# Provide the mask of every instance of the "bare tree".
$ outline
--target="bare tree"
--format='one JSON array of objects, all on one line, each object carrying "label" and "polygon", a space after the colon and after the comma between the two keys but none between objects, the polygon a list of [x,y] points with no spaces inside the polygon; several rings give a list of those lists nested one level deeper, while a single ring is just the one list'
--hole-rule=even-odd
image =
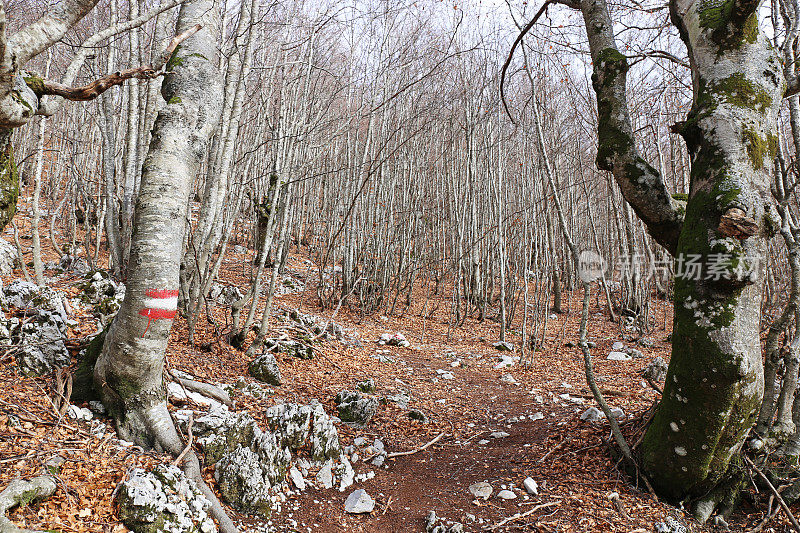
[{"label": "bare tree", "polygon": [[685,208],[668,193],[663,176],[640,155],[629,112],[626,82],[630,61],[617,47],[612,18],[606,0],[559,1],[583,14],[594,70],[592,79],[598,108],[598,167],[612,172],[625,197],[656,240],[676,257],[677,265],[696,257],[701,265],[699,272],[676,272],[673,350],[663,397],[641,447],[641,463],[659,494],[672,501],[691,500],[697,517],[704,521],[718,508],[729,511],[744,477],[739,469],[728,469],[754,422],[763,391],[759,319],[766,240],[774,231],[769,194],[769,170],[777,145],[776,116],[783,97],[797,91],[795,78],[786,83],[778,56],[758,26],[758,1],[738,0],[721,5],[675,0],[670,1],[670,16],[688,50],[694,90],[693,106],[685,121],[675,126],[686,142],[692,161],[689,200]]}]

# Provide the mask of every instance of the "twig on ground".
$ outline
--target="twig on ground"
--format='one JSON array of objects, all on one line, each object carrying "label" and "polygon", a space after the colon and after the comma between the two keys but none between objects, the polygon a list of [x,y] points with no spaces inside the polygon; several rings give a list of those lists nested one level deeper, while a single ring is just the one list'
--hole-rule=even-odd
[{"label": "twig on ground", "polygon": [[522,513],[518,513],[501,521],[496,524],[491,526],[487,526],[482,529],[485,531],[492,531],[500,528],[511,522],[524,518],[539,510],[552,507],[559,505],[562,502],[561,501],[556,501],[538,505]]},{"label": "twig on ground", "polygon": [[400,452],[394,452],[387,455],[387,458],[393,458],[395,457],[412,455],[423,451],[437,442],[447,434],[443,432],[426,444],[416,449],[408,451]]},{"label": "twig on ground", "polygon": [[780,511],[781,507],[776,507],[774,510],[768,511],[767,515],[752,531],[752,533],[758,533],[763,530],[763,529]]},{"label": "twig on ground", "polygon": [[782,496],[766,476],[752,461],[748,456],[744,456],[745,461],[752,469],[756,471],[761,478],[767,485],[779,503],[781,508],[783,509],[796,531],[800,533],[800,526]]},{"label": "twig on ground", "polygon": [[468,438],[466,440],[462,441],[462,445],[467,443],[471,440],[478,436],[488,432],[488,430],[480,430]]},{"label": "twig on ground", "polygon": [[648,383],[655,391],[663,396],[663,391],[657,384],[650,376],[645,376],[645,378]]},{"label": "twig on ground", "polygon": [[381,516],[385,515],[392,503],[393,499],[394,498],[390,495],[385,506],[383,512],[382,510]]},{"label": "twig on ground", "polygon": [[[608,396],[623,397],[627,398],[632,396],[630,392],[607,388],[603,387],[598,387],[601,393]],[[581,397],[590,398],[594,398],[593,393],[588,389],[582,389],[580,395]]]},{"label": "twig on ground", "polygon": [[569,442],[571,441],[571,439],[565,438],[559,444],[554,447],[549,451],[541,458],[538,461],[538,463],[542,463],[546,459],[553,453]]},{"label": "twig on ground", "polygon": [[[72,375],[68,370],[63,368],[55,371],[55,375],[56,385],[55,390],[56,394],[55,398],[51,401],[56,415],[60,420],[65,415],[69,407],[72,390]],[[66,375],[66,380],[64,379],[64,375]]]}]

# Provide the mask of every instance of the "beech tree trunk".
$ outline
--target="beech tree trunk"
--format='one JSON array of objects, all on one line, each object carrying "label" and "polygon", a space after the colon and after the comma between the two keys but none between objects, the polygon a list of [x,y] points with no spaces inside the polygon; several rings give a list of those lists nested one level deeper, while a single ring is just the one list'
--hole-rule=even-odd
[{"label": "beech tree trunk", "polygon": [[[692,157],[691,186],[683,223],[679,218],[683,207],[665,195],[663,178],[638,155],[627,109],[624,85],[629,62],[616,48],[612,23],[604,0],[583,0],[580,5],[585,20],[594,66],[593,83],[598,100],[599,136],[598,167],[613,171],[620,188],[656,240],[673,253],[676,267],[673,349],[663,397],[642,444],[641,457],[644,471],[659,494],[673,502],[690,500],[699,519],[706,520],[720,504],[729,504],[740,483],[736,468],[731,465],[755,419],[763,391],[763,374],[759,336],[760,308],[766,241],[771,229],[769,170],[777,148],[776,116],[786,85],[778,56],[758,27],[757,0],[736,0],[719,3],[673,0],[669,6],[672,19],[688,49],[694,88],[694,103],[686,121],[678,126]],[[697,270],[687,268],[690,259],[702,266]]]},{"label": "beech tree trunk", "polygon": [[[727,468],[753,425],[763,395],[763,369],[759,338],[760,314],[766,258],[766,235],[774,234],[776,214],[771,212],[769,174],[777,147],[777,112],[786,87],[778,55],[758,29],[757,1],[734,1],[730,14],[720,7],[703,7],[703,3],[673,2],[672,13],[690,52],[695,93],[693,107],[680,129],[692,157],[691,184],[685,220],[677,247],[673,352],[661,403],[643,442],[643,463],[661,493],[673,499],[698,498],[694,514],[705,520],[731,493],[724,488],[729,477],[734,484],[737,474]],[[681,261],[699,255],[703,268],[699,276],[691,276]]]},{"label": "beech tree trunk", "polygon": [[169,62],[170,73],[165,79],[162,90],[166,104],[157,116],[148,153],[143,166],[141,186],[135,205],[126,294],[120,310],[109,330],[94,372],[96,388],[115,419],[121,436],[142,446],[169,449],[172,445],[164,441],[166,427],[168,441],[174,431],[167,408],[163,372],[165,351],[177,304],[179,266],[184,238],[187,204],[193,180],[205,155],[209,138],[219,120],[221,100],[221,79],[214,65],[220,23],[213,0],[193,0],[182,5],[176,31],[179,35],[199,22],[204,28],[183,43]]},{"label": "beech tree trunk", "polygon": [[16,208],[19,195],[20,178],[16,163],[14,159],[13,148],[11,141],[12,130],[0,128],[0,230],[1,232],[12,219],[16,212]]}]

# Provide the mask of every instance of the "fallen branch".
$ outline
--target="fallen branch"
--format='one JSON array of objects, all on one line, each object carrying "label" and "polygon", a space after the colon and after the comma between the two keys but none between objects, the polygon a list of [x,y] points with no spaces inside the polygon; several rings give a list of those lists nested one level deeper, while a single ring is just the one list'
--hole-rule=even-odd
[{"label": "fallen branch", "polygon": [[773,510],[768,511],[767,515],[752,531],[752,533],[757,533],[761,532],[764,528],[780,511],[780,507],[778,507]]},{"label": "fallen branch", "polygon": [[381,516],[385,515],[386,513],[389,509],[392,503],[393,499],[394,498],[390,495],[387,502],[385,507],[381,514]]},{"label": "fallen branch", "polygon": [[480,430],[468,438],[463,441],[462,440],[462,445],[466,444],[470,441],[478,436],[489,432],[488,430]]},{"label": "fallen branch", "polygon": [[[629,392],[625,391],[621,391],[604,387],[598,387],[601,393],[608,396],[621,397],[627,398],[633,395]],[[581,397],[588,398],[594,398],[593,393],[588,389],[582,389],[580,395]]]},{"label": "fallen branch", "polygon": [[[638,469],[637,464],[633,456],[630,448],[621,431],[618,423],[612,414],[608,405],[601,391],[596,382],[587,341],[589,301],[590,295],[590,286],[588,282],[583,282],[583,287],[584,295],[580,326],[580,336],[579,345],[583,355],[585,376],[587,384],[593,395],[596,402],[608,420],[611,428],[612,435],[623,456],[628,463]],[[578,257],[576,252],[575,256],[576,266],[578,263]]]},{"label": "fallen branch", "polygon": [[[63,418],[69,408],[73,385],[71,373],[63,369],[58,369],[55,373],[56,385],[55,389],[56,395],[53,400],[51,400],[55,412],[58,418],[59,419]],[[64,375],[66,375],[66,382],[64,379]]]},{"label": "fallen branch", "polygon": [[569,439],[565,438],[557,445],[549,451],[541,458],[538,461],[538,463],[542,463],[548,457],[553,453],[562,447],[567,443],[571,441],[571,439]]},{"label": "fallen branch", "polygon": [[645,376],[645,378],[648,383],[655,391],[663,396],[663,391],[653,379],[649,376]]},{"label": "fallen branch", "polygon": [[539,510],[553,507],[559,505],[562,501],[556,501],[538,505],[522,513],[518,513],[499,522],[492,526],[487,526],[482,529],[485,531],[492,531],[500,528],[511,522],[524,518]]},{"label": "fallen branch", "polygon": [[437,442],[447,434],[443,432],[426,444],[416,449],[408,451],[400,452],[394,452],[387,455],[388,459],[396,457],[412,455],[423,451]]},{"label": "fallen branch", "polygon": [[744,456],[744,458],[749,467],[756,471],[771,491],[788,517],[794,528],[799,533],[800,533],[800,526],[782,496],[762,471],[751,461],[749,457]]}]

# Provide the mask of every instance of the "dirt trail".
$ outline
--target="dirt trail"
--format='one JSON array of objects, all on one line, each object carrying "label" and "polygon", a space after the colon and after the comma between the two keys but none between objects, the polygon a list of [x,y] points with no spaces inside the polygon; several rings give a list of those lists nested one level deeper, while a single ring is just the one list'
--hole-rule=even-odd
[{"label": "dirt trail", "polygon": [[[583,361],[571,343],[577,339],[579,294],[564,294],[571,313],[550,316],[543,350],[536,352],[533,364],[496,368],[502,354],[491,345],[499,333],[496,321],[468,319],[458,328],[448,324],[446,299],[437,303],[439,311],[423,319],[420,301],[403,315],[362,317],[343,308],[335,318],[357,342],[326,341],[316,346],[312,361],[279,354],[278,361],[284,383],[264,398],[236,395],[236,410],[246,410],[263,424],[263,412],[275,403],[321,401],[329,414],[336,414],[335,395],[365,379],[375,380],[375,397],[385,399],[406,391],[411,399],[406,407],[392,401],[381,402],[374,418],[362,429],[339,425],[342,446],[351,446],[357,437],[382,440],[388,452],[412,451],[445,433],[434,445],[418,453],[388,460],[382,468],[360,461],[353,463],[357,474],[375,474],[344,491],[311,489],[292,495],[267,523],[281,532],[422,532],[430,510],[446,520],[462,522],[465,531],[483,531],[518,514],[528,513],[493,531],[643,532],[678,512],[624,482],[604,443],[609,426],[581,421],[579,415],[594,403],[584,385]],[[5,358],[0,376],[3,388],[0,422],[0,485],[16,477],[28,477],[39,469],[39,460],[58,450],[69,450],[61,478],[65,489],[44,503],[15,511],[12,517],[26,527],[67,531],[124,532],[114,513],[110,493],[131,466],[147,467],[170,458],[118,446],[112,434],[94,435],[86,422],[56,419],[46,397],[52,385],[47,378],[18,378],[11,359]],[[656,325],[671,323],[671,305],[664,301],[654,310],[654,328],[643,345],[622,334],[618,325],[609,322],[601,307],[591,308],[590,327],[596,373],[611,405],[624,409],[623,429],[635,443],[642,416],[658,396],[638,374],[655,357],[669,358],[668,330]],[[228,314],[224,308],[212,308],[214,322],[201,320],[194,347],[187,343],[186,322],[177,319],[168,350],[168,365],[211,382],[234,383],[248,375],[246,358],[222,340]],[[317,307],[312,287],[302,291],[308,270],[301,259],[293,258],[288,272],[300,283],[277,298],[276,311],[299,309],[322,317],[332,314]],[[346,497],[360,487],[376,500],[375,510],[369,515],[349,515],[343,510]],[[643,358],[625,362],[606,360],[614,341],[643,351]],[[226,282],[245,287],[247,277],[240,258],[233,257],[225,274]],[[400,332],[411,342],[409,347],[380,346],[376,341],[383,334]],[[468,486],[483,481],[491,483],[494,492],[488,500],[475,500]],[[745,530],[762,517],[743,508],[732,529]],[[265,522],[231,512],[250,531],[266,531]],[[24,425],[16,428],[9,423],[10,405],[26,409]],[[539,495],[527,495],[521,484],[527,476],[538,482]],[[75,335],[89,335],[96,328],[92,320],[82,321]],[[521,324],[510,325],[509,339],[519,347]],[[408,418],[409,409],[423,412],[428,419],[425,423]],[[517,498],[505,501],[496,496],[503,489],[512,489]],[[621,511],[608,497],[618,492]],[[76,291],[68,279],[63,280],[67,291]],[[213,480],[213,469],[207,469],[208,480]]]},{"label": "dirt trail", "polygon": [[[364,346],[331,355],[304,368],[291,360],[288,374],[302,382],[302,374],[323,372],[326,378],[321,389],[295,382],[295,389],[316,393],[321,402],[360,379],[375,378],[378,397],[394,394],[399,389],[407,389],[413,398],[408,409],[421,409],[430,419],[425,425],[408,420],[407,411],[390,403],[382,408],[367,428],[341,430],[344,447],[356,437],[382,438],[390,452],[416,449],[444,431],[447,435],[426,451],[392,460],[382,469],[359,462],[356,472],[375,471],[375,477],[341,492],[311,490],[293,497],[273,522],[286,531],[425,532],[425,517],[431,510],[444,519],[463,523],[465,531],[479,531],[538,506],[543,506],[497,531],[647,531],[673,511],[655,502],[650,496],[625,486],[602,441],[608,428],[580,421],[579,415],[593,403],[584,386],[583,367],[577,350],[563,345],[577,336],[577,312],[552,317],[549,327],[552,347],[537,354],[531,369],[515,364],[509,368],[495,369],[501,353],[491,346],[499,328],[495,322],[470,320],[461,328],[449,329],[445,321],[425,322],[411,314],[401,317],[376,317],[357,322],[343,313],[337,320],[359,332]],[[668,345],[663,341],[648,349],[629,342],[647,353],[644,359],[623,363],[604,360],[614,341],[620,340],[619,328],[594,309],[592,331],[597,344],[596,366],[603,388],[620,395],[609,397],[611,403],[629,413],[644,412],[656,395],[642,384],[638,372],[654,357],[668,355]],[[349,515],[344,512],[344,499],[355,488],[363,488],[376,499],[376,510],[370,515]],[[382,334],[400,331],[411,341],[411,348],[391,348],[392,363],[378,363],[371,355],[385,347],[374,342]],[[485,480],[494,490],[488,501],[478,501],[470,494],[469,485]],[[621,515],[607,497],[613,491],[618,492],[631,520]],[[540,485],[539,495],[527,495],[521,484],[529,476]],[[498,491],[511,488],[518,498],[506,501],[497,497]],[[291,307],[298,299],[286,295],[281,304]],[[504,432],[509,435],[493,439],[492,432]],[[425,344],[415,343],[425,330]],[[664,340],[666,333],[658,330],[654,334]],[[452,372],[452,379],[443,379],[444,372]],[[459,360],[463,366],[450,365]]]},{"label": "dirt trail", "polygon": [[[553,432],[554,421],[544,420],[507,423],[514,413],[537,413],[541,406],[532,401],[532,396],[518,386],[499,384],[496,378],[482,375],[468,368],[455,370],[454,384],[461,382],[461,390],[454,399],[458,403],[459,419],[470,420],[469,434],[462,440],[453,439],[452,432],[429,450],[391,460],[387,469],[376,469],[376,478],[357,485],[378,498],[378,509],[373,516],[349,516],[342,513],[342,501],[351,489],[339,496],[313,490],[300,497],[301,507],[298,529],[305,525],[319,524],[319,531],[424,531],[427,512],[434,509],[439,516],[464,523],[471,530],[472,526],[485,525],[529,508],[541,498],[522,499],[521,483],[540,456],[541,443]],[[472,484],[486,480],[494,486],[495,493],[513,482],[521,498],[509,501],[493,498],[478,505],[471,503],[474,499],[467,488]],[[446,429],[447,422],[452,420],[453,412],[443,405],[439,411],[431,414],[431,422]],[[383,437],[392,449],[391,437],[366,430],[357,432],[358,436]],[[425,358],[406,357],[414,366],[430,369]],[[509,437],[492,438],[490,434],[497,431],[507,432]],[[558,411],[560,416],[570,416],[573,412],[561,406]],[[469,513],[485,524],[470,523]]]}]

